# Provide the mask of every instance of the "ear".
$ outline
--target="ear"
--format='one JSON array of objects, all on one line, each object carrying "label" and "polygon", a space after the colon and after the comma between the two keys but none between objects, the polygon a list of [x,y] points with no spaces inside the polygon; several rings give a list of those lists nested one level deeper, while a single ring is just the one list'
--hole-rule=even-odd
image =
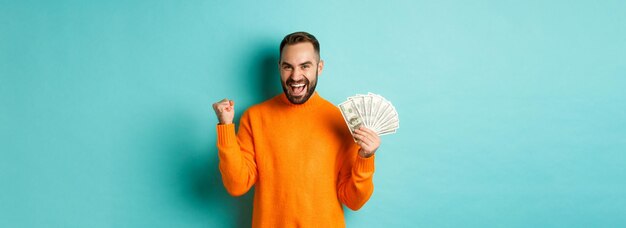
[{"label": "ear", "polygon": [[318,75],[321,75],[324,67],[324,61],[320,59],[320,62],[318,64]]}]

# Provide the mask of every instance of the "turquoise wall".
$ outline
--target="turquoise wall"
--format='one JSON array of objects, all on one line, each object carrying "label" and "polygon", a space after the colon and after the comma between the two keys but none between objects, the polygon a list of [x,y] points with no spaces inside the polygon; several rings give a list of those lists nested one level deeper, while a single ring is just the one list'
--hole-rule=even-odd
[{"label": "turquoise wall", "polygon": [[398,134],[382,137],[383,143],[378,153],[374,196],[360,211],[346,213],[348,227],[625,227],[626,223],[626,1],[399,1],[395,2],[279,1],[268,3],[261,1],[25,1],[0,1],[0,227],[246,227],[250,225],[252,193],[237,199],[229,196],[223,188],[217,167],[215,117],[210,104],[225,97],[236,100],[238,116],[248,107],[281,92],[276,65],[279,41],[290,32],[302,30],[315,34],[321,42],[326,67],[317,87],[321,95],[335,104],[356,93],[377,92],[392,101],[399,111],[401,125]]}]

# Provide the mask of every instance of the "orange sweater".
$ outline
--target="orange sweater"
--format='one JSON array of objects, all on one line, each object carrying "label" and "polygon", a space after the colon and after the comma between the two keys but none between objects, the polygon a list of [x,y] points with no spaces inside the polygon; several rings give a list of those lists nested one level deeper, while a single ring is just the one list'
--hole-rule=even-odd
[{"label": "orange sweater", "polygon": [[353,210],[357,210],[365,204],[373,192],[374,157],[362,158],[357,155],[358,147],[354,142],[338,108],[315,93],[306,103],[299,105],[291,104],[283,94],[251,107],[242,115],[237,136],[233,124],[217,125],[219,166],[225,188],[233,196],[243,195],[255,184],[253,216],[253,227],[345,227],[342,203]]}]

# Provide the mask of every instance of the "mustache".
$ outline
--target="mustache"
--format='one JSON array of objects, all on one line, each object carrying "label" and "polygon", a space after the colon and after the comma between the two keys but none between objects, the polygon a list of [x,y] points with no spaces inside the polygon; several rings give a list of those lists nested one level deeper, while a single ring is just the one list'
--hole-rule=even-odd
[{"label": "mustache", "polygon": [[300,80],[296,81],[290,78],[288,79],[287,79],[285,83],[287,85],[294,84],[298,84],[305,83],[303,84],[307,85],[309,84],[309,80],[306,78],[304,78]]}]

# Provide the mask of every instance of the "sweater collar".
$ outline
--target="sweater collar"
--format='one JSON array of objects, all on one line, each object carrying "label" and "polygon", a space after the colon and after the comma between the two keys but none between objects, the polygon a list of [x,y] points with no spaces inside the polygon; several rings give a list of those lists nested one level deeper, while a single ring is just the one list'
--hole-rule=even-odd
[{"label": "sweater collar", "polygon": [[323,98],[319,95],[317,91],[314,92],[314,93],[305,103],[301,104],[294,104],[290,102],[284,93],[281,93],[279,96],[280,103],[288,107],[288,108],[303,109],[308,109],[316,107],[322,103],[323,102]]}]

